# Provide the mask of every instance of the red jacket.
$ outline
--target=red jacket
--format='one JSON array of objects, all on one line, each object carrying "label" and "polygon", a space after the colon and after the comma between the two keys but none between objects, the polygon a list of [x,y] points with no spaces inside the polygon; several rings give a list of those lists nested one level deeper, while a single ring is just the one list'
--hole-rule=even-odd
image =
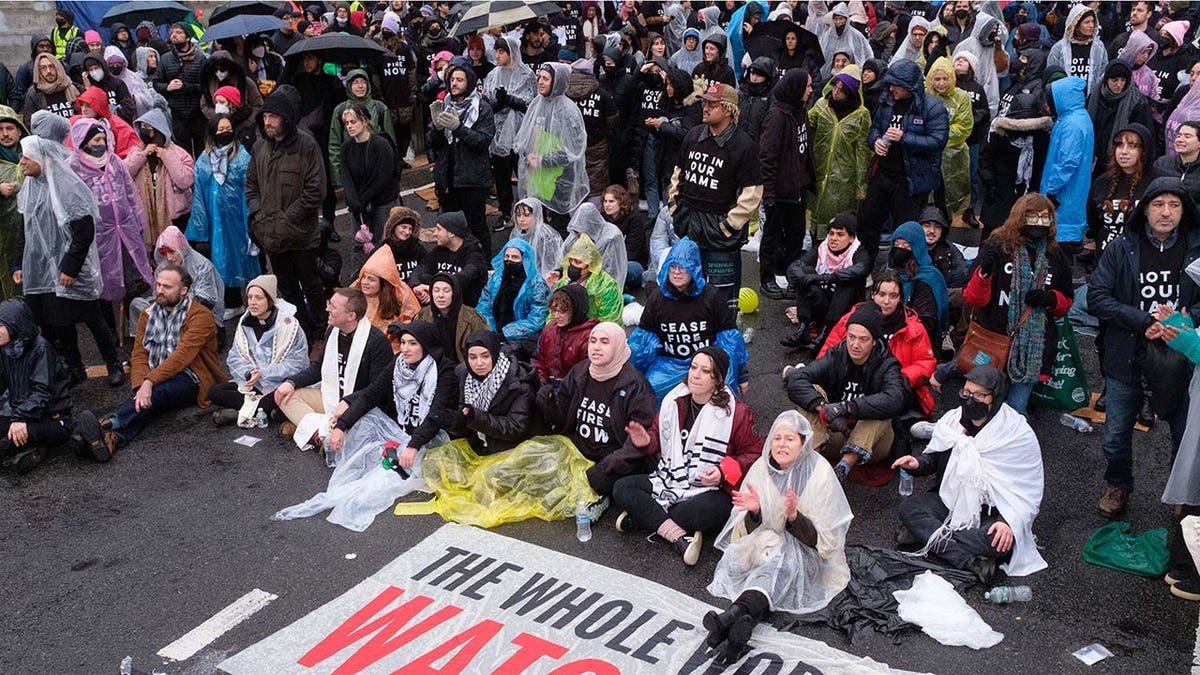
[{"label": "red jacket", "polygon": [[[929,415],[935,408],[934,398],[928,383],[936,366],[936,361],[927,332],[915,310],[905,307],[905,325],[894,334],[888,344],[890,350],[901,365],[902,373],[916,396],[924,414]],[[853,309],[840,319],[831,331],[825,343],[818,354],[819,359],[831,347],[841,342],[845,338],[847,321]]]},{"label": "red jacket", "polygon": [[[76,98],[76,110],[79,102],[86,102],[103,119],[108,123],[113,134],[115,146],[112,150],[122,161],[136,147],[141,147],[142,143],[137,133],[129,123],[115,115],[111,114],[106,92],[98,87],[90,87]],[[80,119],[80,115],[76,114],[70,118],[69,122],[73,125]],[[67,146],[72,147],[69,137],[66,141]]]},{"label": "red jacket", "polygon": [[551,322],[544,327],[540,335],[538,351],[533,359],[533,364],[537,371],[539,381],[544,383],[551,379],[562,379],[577,364],[587,358],[587,347],[591,331],[599,322],[594,319],[588,319],[561,332],[555,323]]},{"label": "red jacket", "polygon": [[[764,441],[753,431],[754,417],[753,412],[749,406],[739,401],[734,411],[734,416],[726,456],[720,465],[723,477],[721,489],[730,493],[739,488],[743,478],[754,462],[761,457]],[[657,414],[649,431],[650,445],[642,450],[648,455],[660,454],[659,418]],[[678,410],[678,419],[683,420],[686,415],[687,394],[674,400]]]}]

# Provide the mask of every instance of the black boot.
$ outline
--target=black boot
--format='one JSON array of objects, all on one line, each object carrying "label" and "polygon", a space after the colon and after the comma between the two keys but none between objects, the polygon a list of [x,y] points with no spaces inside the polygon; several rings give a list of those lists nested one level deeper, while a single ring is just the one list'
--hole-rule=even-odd
[{"label": "black boot", "polygon": [[1151,405],[1148,397],[1143,399],[1142,405],[1137,417],[1136,422],[1148,428],[1152,428],[1155,422],[1155,413]]},{"label": "black boot", "polygon": [[1092,407],[1097,412],[1105,412],[1106,408],[1106,386],[1102,391],[1100,395],[1095,402]]},{"label": "black boot", "polygon": [[81,383],[86,382],[88,378],[86,370],[82,365],[77,366],[70,366],[68,370],[69,374],[69,387],[73,388]]},{"label": "black boot", "polygon": [[750,614],[744,614],[736,619],[729,629],[726,641],[722,646],[717,658],[723,664],[730,665],[739,661],[749,650],[748,643],[757,622]]},{"label": "black boot", "polygon": [[798,351],[810,347],[811,345],[809,334],[809,326],[808,322],[803,320],[798,322],[796,332],[790,337],[780,341],[782,346],[792,351]]},{"label": "black boot", "polygon": [[107,385],[112,388],[118,387],[125,383],[126,377],[122,363],[111,363],[107,365],[107,370],[108,374],[106,380]]},{"label": "black boot", "polygon": [[737,619],[748,614],[744,606],[735,603],[727,610],[723,612],[710,611],[703,618],[703,626],[709,632],[706,641],[709,647],[715,648],[727,639],[730,629]]},{"label": "black boot", "polygon": [[768,298],[776,300],[783,300],[788,297],[788,293],[773,279],[763,280],[760,284],[761,294]]}]

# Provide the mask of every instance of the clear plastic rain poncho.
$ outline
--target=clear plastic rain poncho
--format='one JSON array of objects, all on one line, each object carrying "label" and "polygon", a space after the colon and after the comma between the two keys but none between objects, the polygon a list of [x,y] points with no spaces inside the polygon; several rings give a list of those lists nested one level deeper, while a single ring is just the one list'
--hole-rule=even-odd
[{"label": "clear plastic rain poncho", "polygon": [[41,165],[41,176],[27,176],[17,198],[18,209],[24,218],[25,242],[22,267],[23,279],[22,284],[23,292],[28,295],[53,293],[59,297],[77,300],[95,300],[100,296],[101,280],[98,251],[94,242],[90,246],[83,265],[73,285],[64,287],[59,280],[59,264],[68,249],[71,239],[70,223],[89,215],[95,224],[99,219],[99,212],[92,192],[67,164],[72,152],[58,143],[35,136],[26,136],[21,141],[22,155]]},{"label": "clear plastic rain poncho", "polygon": [[568,226],[568,235],[562,246],[560,259],[566,256],[581,233],[586,233],[601,253],[602,267],[617,283],[619,288],[624,288],[628,267],[628,257],[623,234],[617,226],[605,220],[593,204],[584,202],[573,216]]},{"label": "clear plastic rain poncho", "polygon": [[[715,596],[734,600],[743,592],[751,589],[761,591],[769,600],[773,611],[805,613],[821,609],[848,584],[850,575],[844,551],[845,537],[853,516],[843,491],[828,461],[813,450],[811,425],[797,412],[789,409],[777,417],[766,439],[762,455],[747,472],[741,491],[752,485],[759,496],[761,523],[747,534],[747,512],[736,508],[714,543],[723,553],[707,591]],[[780,470],[771,461],[772,440],[781,426],[793,429],[805,439],[798,457],[789,469]],[[789,488],[797,495],[797,511],[812,521],[817,533],[817,547],[810,548],[789,532],[786,522],[785,499]]]},{"label": "clear plastic rain poncho", "polygon": [[987,39],[994,30],[998,36],[1001,45],[1005,44],[1008,32],[1003,23],[996,15],[982,9],[977,15],[975,25],[971,35],[960,40],[954,51],[954,56],[966,51],[976,57],[978,66],[974,69],[975,79],[985,91],[991,116],[996,117],[1000,100],[999,77],[995,65],[995,44]]},{"label": "clear plastic rain poncho", "polygon": [[527,205],[532,211],[532,224],[527,231],[522,231],[520,227],[514,224],[511,237],[523,240],[530,244],[534,251],[536,264],[539,274],[544,278],[556,270],[560,270],[563,249],[563,239],[556,230],[544,221],[542,203],[534,198],[526,198],[519,201],[517,205]]},{"label": "clear plastic rain poncho", "polygon": [[570,72],[568,64],[552,63],[543,65],[540,70],[549,72],[553,77],[550,96],[535,96],[529,106],[513,146],[519,156],[518,169],[518,194],[519,198],[536,197],[547,208],[557,213],[569,213],[586,198],[590,189],[585,161],[587,133],[579,107],[566,96]]},{"label": "clear plastic rain poncho", "polygon": [[483,83],[483,95],[493,106],[496,132],[489,150],[492,155],[505,156],[510,154],[525,114],[511,107],[495,111],[495,92],[503,87],[509,96],[531,103],[537,95],[536,82],[533,72],[523,64],[519,40],[514,37],[503,37],[511,59],[509,66],[497,66],[489,72]]},{"label": "clear plastic rain poncho", "polygon": [[[225,286],[212,262],[194,250],[190,245],[182,232],[176,226],[170,225],[157,238],[154,248],[156,267],[169,263],[167,256],[160,251],[164,247],[168,247],[180,253],[183,260],[183,266],[192,278],[193,282],[189,289],[189,295],[209,306],[220,330],[224,325],[225,299]],[[153,302],[152,296],[133,298],[130,303],[130,315],[136,317]],[[137,322],[130,322],[129,331],[131,336],[136,336]]]},{"label": "clear plastic rain poncho", "polygon": [[899,61],[904,59],[916,61],[921,57],[921,50],[920,46],[913,47],[912,42],[912,37],[914,30],[918,28],[923,29],[927,35],[930,29],[929,22],[922,17],[914,15],[910,19],[908,26],[907,32],[903,40],[897,43],[896,50],[894,54],[887,64],[892,66]]},{"label": "clear plastic rain poncho", "polygon": [[[817,33],[822,53],[830,57],[822,67],[821,74],[822,79],[829,79],[832,67],[832,55],[841,52],[851,55],[853,63],[862,64],[874,56],[869,40],[849,23],[849,10],[845,2],[834,7],[832,11],[822,17],[823,27]],[[847,20],[840,33],[833,23],[835,16],[844,16]]]},{"label": "clear plastic rain poncho", "polygon": [[1174,141],[1181,125],[1185,122],[1200,119],[1200,80],[1198,80],[1182,98],[1179,104],[1167,119],[1164,129],[1166,156],[1174,157],[1178,154],[1174,147]]}]

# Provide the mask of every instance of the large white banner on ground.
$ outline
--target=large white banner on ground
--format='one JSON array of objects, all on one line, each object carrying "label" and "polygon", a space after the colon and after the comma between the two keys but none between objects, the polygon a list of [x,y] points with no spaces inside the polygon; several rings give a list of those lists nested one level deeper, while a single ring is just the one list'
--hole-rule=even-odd
[{"label": "large white banner on ground", "polygon": [[637,673],[695,675],[720,673],[797,675],[831,673],[898,673],[881,663],[847,654],[823,643],[761,625],[752,637],[752,650],[737,664],[726,667],[713,664],[715,653],[706,646],[700,618],[713,606],[645,579],[476,528],[447,524],[348,592],[218,665],[232,675],[392,673],[470,673],[567,675]]}]

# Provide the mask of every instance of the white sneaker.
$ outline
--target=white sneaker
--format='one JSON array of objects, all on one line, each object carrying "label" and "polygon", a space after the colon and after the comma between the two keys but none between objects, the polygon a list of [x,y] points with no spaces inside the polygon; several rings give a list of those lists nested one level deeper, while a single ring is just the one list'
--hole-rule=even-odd
[{"label": "white sneaker", "polygon": [[806,364],[803,362],[799,362],[793,365],[786,365],[783,369],[781,373],[781,378],[785,381],[787,380],[789,373],[793,370],[803,368]]},{"label": "white sneaker", "polygon": [[927,440],[931,439],[935,425],[933,422],[925,421],[920,421],[913,424],[910,429],[910,433],[913,438],[917,440]]}]

